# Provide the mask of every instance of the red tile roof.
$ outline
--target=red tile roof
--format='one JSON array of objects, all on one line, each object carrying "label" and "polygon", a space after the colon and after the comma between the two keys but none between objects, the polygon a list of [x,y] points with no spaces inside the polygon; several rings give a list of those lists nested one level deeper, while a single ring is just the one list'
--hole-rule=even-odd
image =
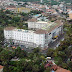
[{"label": "red tile roof", "polygon": [[0,65],[0,69],[2,69],[4,67]]},{"label": "red tile roof", "polygon": [[53,69],[55,71],[56,70],[61,67],[58,67],[60,66],[54,65],[50,68]]},{"label": "red tile roof", "polygon": [[52,61],[51,61],[47,63],[44,67],[46,68],[52,65]]},{"label": "red tile roof", "polygon": [[61,68],[60,68],[55,71],[56,72],[71,72],[71,71]]},{"label": "red tile roof", "polygon": [[48,32],[45,30],[40,29],[34,32],[37,34],[44,34]]},{"label": "red tile roof", "polygon": [[6,7],[8,8],[16,8],[16,6],[12,5],[8,6]]},{"label": "red tile roof", "polygon": [[37,20],[37,18],[31,18],[33,19],[29,19],[28,22],[36,22]]},{"label": "red tile roof", "polygon": [[48,62],[45,66],[45,68],[49,67],[50,65]]},{"label": "red tile roof", "polygon": [[52,69],[56,72],[71,72],[71,71],[64,69],[56,65],[54,65],[50,68]]},{"label": "red tile roof", "polygon": [[4,28],[6,30],[12,30],[17,28],[15,27],[11,27],[13,26]]}]

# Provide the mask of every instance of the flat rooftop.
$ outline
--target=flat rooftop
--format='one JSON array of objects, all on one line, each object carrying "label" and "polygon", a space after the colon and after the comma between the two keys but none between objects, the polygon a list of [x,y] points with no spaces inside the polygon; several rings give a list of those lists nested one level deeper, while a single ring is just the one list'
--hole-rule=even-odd
[{"label": "flat rooftop", "polygon": [[30,30],[18,29],[14,29],[14,31],[22,32],[27,33],[34,33],[34,31]]},{"label": "flat rooftop", "polygon": [[43,24],[41,23],[47,24],[48,22],[43,21],[39,21],[36,23],[40,23]]},{"label": "flat rooftop", "polygon": [[46,27],[42,27],[42,29],[48,31],[48,32],[56,28],[57,27],[58,27],[63,24],[63,23],[59,21],[51,22],[49,21]]},{"label": "flat rooftop", "polygon": [[42,28],[35,31],[31,30],[18,29],[14,27],[6,27],[5,30],[10,30],[8,31],[12,30],[21,32],[28,33],[33,33],[40,34],[49,33],[56,28],[62,25],[64,25],[62,24],[64,23],[59,20],[58,20],[54,22],[47,21],[49,22],[39,21],[37,22],[39,23],[43,23],[47,25],[43,27]]},{"label": "flat rooftop", "polygon": [[63,23],[63,22],[56,20],[58,21],[52,22],[48,21],[46,26],[41,28],[41,29],[38,30],[34,33],[40,34],[49,33],[56,28],[64,24]]},{"label": "flat rooftop", "polygon": [[8,31],[16,29],[16,27],[11,26],[9,27],[4,28],[4,30],[10,30]]}]

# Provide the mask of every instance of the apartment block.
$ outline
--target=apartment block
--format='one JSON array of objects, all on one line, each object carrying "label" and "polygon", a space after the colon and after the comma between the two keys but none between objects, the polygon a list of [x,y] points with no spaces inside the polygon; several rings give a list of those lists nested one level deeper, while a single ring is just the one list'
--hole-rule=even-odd
[{"label": "apartment block", "polygon": [[32,23],[30,23],[31,27],[30,27],[28,23],[28,27],[31,28],[37,28],[36,31],[30,30],[16,29],[18,28],[12,27],[6,27],[4,30],[4,36],[6,40],[7,41],[11,40],[15,43],[18,43],[26,46],[27,47],[41,47],[39,48],[44,49],[46,46],[48,48],[49,43],[52,42],[53,42],[54,38],[55,39],[62,34],[63,34],[63,23],[59,21],[53,22],[34,22],[36,21],[32,22],[37,24],[34,24],[34,27]]}]

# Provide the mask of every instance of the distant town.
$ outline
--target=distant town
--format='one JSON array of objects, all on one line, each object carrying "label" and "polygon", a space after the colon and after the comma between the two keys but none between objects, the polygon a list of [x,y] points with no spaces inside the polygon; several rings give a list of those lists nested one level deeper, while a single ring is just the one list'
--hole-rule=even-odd
[{"label": "distant town", "polygon": [[17,0],[0,0],[0,72],[71,72],[72,70],[72,1],[68,0],[32,0]]}]

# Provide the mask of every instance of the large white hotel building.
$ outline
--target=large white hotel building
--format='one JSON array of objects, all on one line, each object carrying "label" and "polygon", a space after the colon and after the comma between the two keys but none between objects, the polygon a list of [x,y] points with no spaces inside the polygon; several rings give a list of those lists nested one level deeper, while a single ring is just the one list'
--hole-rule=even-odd
[{"label": "large white hotel building", "polygon": [[42,49],[47,47],[48,49],[48,44],[54,40],[56,38],[62,34],[63,34],[63,23],[61,21],[51,22],[36,21],[33,20],[32,22],[32,20],[28,22],[28,28],[35,28],[36,30],[37,31],[30,30],[18,29],[14,27],[6,27],[4,30],[4,36],[6,40],[7,41],[11,40],[15,43],[20,43],[18,44],[25,45],[27,47],[38,47],[42,48]]}]

